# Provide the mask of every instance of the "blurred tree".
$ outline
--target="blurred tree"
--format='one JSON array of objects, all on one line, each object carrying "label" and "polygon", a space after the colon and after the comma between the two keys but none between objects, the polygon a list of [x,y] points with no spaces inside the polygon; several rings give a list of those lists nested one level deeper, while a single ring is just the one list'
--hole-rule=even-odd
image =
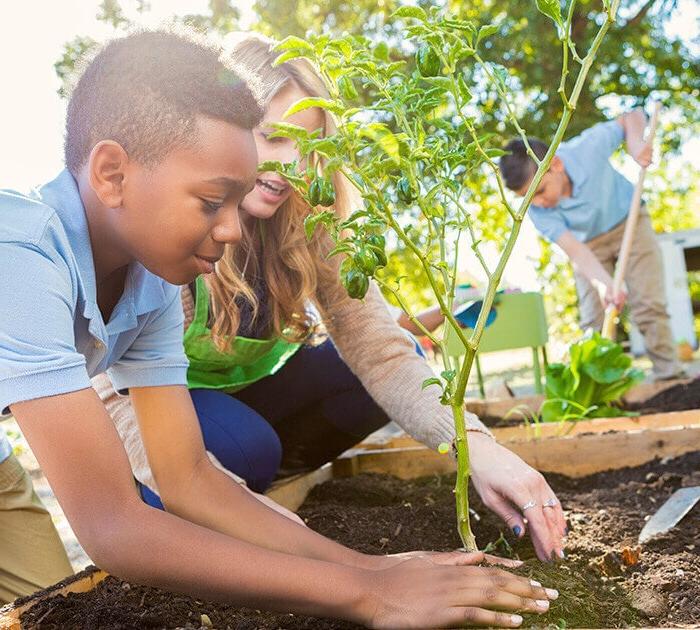
[{"label": "blurred tree", "polygon": [[[672,115],[665,120],[661,154],[677,154],[684,142],[700,133],[700,61],[696,48],[666,32],[666,26],[680,0],[623,0],[619,16],[621,28],[610,30],[600,49],[586,91],[582,94],[568,136],[573,136],[595,123],[631,107],[641,105],[651,96],[661,100]],[[490,21],[509,33],[507,40],[495,34],[483,44],[488,57],[499,61],[507,70],[506,81],[520,89],[522,97],[512,105],[528,134],[549,138],[557,126],[560,101],[551,79],[560,75],[561,55],[550,55],[557,37],[549,23],[541,18],[533,1],[513,3],[506,0],[418,0],[410,3],[425,7],[443,5],[461,17],[483,23]],[[346,32],[366,37],[383,47],[392,58],[407,60],[407,71],[413,70],[413,51],[406,48],[399,23],[388,23],[388,15],[408,0],[300,0],[254,0],[255,29],[279,40],[288,35],[306,36],[307,32]],[[690,200],[698,197],[698,174],[686,163],[670,174],[663,163],[650,174],[649,187],[655,191],[647,200],[657,230],[682,229],[698,225]],[[572,335],[575,330],[576,301],[571,272],[566,261],[549,246],[542,246],[538,265],[554,335]],[[239,28],[240,12],[232,0],[209,0],[207,14],[185,16],[181,20],[202,31],[213,30],[223,34]],[[505,124],[504,103],[469,64],[463,71],[483,89],[474,92],[473,106],[491,115],[491,129],[501,141],[514,134]],[[499,242],[507,223],[502,213],[493,211],[493,200],[479,194],[485,173],[471,174],[474,195],[469,204],[484,227],[481,238]],[[149,3],[144,0],[102,0],[97,18],[120,31],[131,24],[127,14],[148,12]],[[573,40],[582,48],[597,28],[591,17],[601,0],[579,0],[574,7]],[[55,64],[57,75],[66,83],[78,59],[96,44],[90,38],[78,37],[65,45],[63,57]],[[423,304],[428,292],[412,279],[410,255],[397,249],[391,257],[387,272],[395,273],[411,285],[416,304]],[[367,92],[359,95],[365,103],[373,101],[374,94]]]}]

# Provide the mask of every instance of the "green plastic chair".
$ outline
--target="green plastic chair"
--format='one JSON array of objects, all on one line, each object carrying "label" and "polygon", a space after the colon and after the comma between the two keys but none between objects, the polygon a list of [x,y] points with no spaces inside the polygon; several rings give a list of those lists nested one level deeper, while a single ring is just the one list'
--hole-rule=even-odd
[{"label": "green plastic chair", "polygon": [[[495,305],[497,316],[494,322],[484,330],[475,362],[479,386],[480,395],[485,398],[483,379],[478,355],[483,353],[528,347],[532,348],[533,365],[536,393],[543,393],[542,372],[547,365],[546,344],[548,340],[548,329],[542,294],[535,292],[505,293],[497,296]],[[457,360],[465,354],[465,348],[458,337],[450,327],[446,335],[448,358],[455,367]],[[539,356],[540,348],[543,362],[541,367]],[[470,335],[472,329],[464,329]]]}]

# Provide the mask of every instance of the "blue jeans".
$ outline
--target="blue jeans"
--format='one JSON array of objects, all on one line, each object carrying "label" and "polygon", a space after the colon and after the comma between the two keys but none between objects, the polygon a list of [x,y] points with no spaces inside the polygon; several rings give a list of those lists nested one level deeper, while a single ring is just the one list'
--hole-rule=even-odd
[{"label": "blue jeans", "polygon": [[[331,460],[389,422],[389,417],[374,401],[341,358],[332,342],[327,340],[317,347],[302,346],[276,374],[264,378],[231,395],[216,390],[194,389],[190,392],[199,420],[206,449],[214,454],[224,467],[244,479],[254,492],[264,492],[276,476],[286,476],[313,469]],[[145,486],[141,486],[142,498],[151,505],[163,508],[159,498]]]}]

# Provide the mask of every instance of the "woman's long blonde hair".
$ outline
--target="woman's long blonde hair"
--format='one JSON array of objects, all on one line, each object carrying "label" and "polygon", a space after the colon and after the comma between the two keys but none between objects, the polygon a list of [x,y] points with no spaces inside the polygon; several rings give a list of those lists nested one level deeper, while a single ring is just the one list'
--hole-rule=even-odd
[{"label": "woman's long blonde hair", "polygon": [[[258,298],[246,278],[261,278],[265,283],[272,335],[292,341],[303,341],[309,337],[317,323],[315,315],[306,307],[310,301],[315,303],[319,282],[337,282],[337,267],[329,263],[326,257],[332,246],[328,235],[321,229],[317,229],[311,240],[306,239],[303,220],[313,209],[294,191],[269,220],[256,219],[251,230],[244,229],[242,242],[226,247],[224,255],[217,265],[216,273],[207,277],[213,321],[211,327],[214,343],[220,351],[228,350],[238,331],[240,319],[238,300],[248,300],[254,320],[258,313]],[[305,60],[292,60],[274,67],[273,63],[278,54],[272,50],[275,42],[258,35],[249,34],[237,42],[232,51],[233,61],[253,76],[263,105],[267,107],[274,96],[290,84],[295,84],[310,96],[328,97],[325,87],[310,65]],[[345,217],[351,202],[349,184],[337,174],[333,178],[336,194],[335,213]],[[329,135],[335,131],[334,121],[324,110],[324,134]]]}]

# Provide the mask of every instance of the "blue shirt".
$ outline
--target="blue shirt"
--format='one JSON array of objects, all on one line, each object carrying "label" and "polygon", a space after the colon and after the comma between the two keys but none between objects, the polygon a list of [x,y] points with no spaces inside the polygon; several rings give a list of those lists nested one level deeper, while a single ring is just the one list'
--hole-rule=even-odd
[{"label": "blue shirt", "polygon": [[75,180],[68,171],[63,171],[56,179],[29,195],[0,190],[0,414],[7,414],[12,403],[71,392],[90,387],[90,377],[107,370],[115,389],[122,391],[131,387],[170,385],[186,385],[187,360],[182,346],[183,318],[179,288],[152,274],[138,263],[132,263],[128,270],[124,291],[108,322],[104,322],[97,304],[95,272],[86,216]]},{"label": "blue shirt", "polygon": [[622,126],[614,120],[595,125],[578,136],[561,144],[556,154],[562,161],[572,184],[571,197],[563,197],[555,208],[545,208],[533,205],[529,210],[529,215],[538,231],[550,241],[556,242],[566,230],[570,230],[578,241],[586,242],[610,230],[625,219],[629,211],[634,189],[633,185],[609,163],[609,157],[619,146],[625,137]]}]

